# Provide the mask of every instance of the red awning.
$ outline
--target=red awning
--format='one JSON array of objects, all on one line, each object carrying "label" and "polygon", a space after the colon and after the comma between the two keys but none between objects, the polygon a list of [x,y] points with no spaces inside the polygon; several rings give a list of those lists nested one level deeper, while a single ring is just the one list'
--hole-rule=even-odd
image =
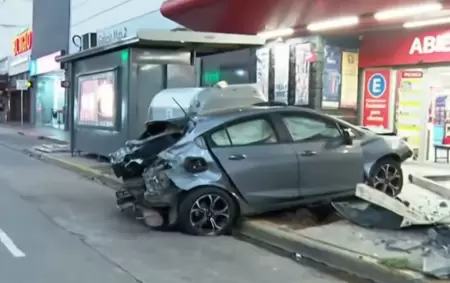
[{"label": "red awning", "polygon": [[161,13],[166,17],[188,28],[198,31],[250,34],[254,34],[266,29],[276,29],[290,27],[301,27],[311,22],[340,16],[363,15],[377,11],[403,5],[407,5],[428,2],[424,0],[377,0],[373,1],[361,0],[168,0],[161,6]]}]

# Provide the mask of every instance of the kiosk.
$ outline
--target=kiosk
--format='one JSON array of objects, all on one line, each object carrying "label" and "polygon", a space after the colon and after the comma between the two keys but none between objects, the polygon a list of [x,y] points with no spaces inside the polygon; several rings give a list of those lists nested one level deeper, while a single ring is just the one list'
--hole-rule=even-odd
[{"label": "kiosk", "polygon": [[82,152],[106,156],[111,152],[123,145],[126,140],[136,138],[141,132],[147,119],[148,109],[154,96],[162,90],[173,87],[179,88],[196,86],[197,81],[194,63],[197,57],[241,49],[261,46],[266,42],[258,36],[177,31],[139,30],[136,37],[109,45],[92,48],[73,54],[57,57],[56,61],[66,64],[67,76],[69,83],[69,96],[68,100],[70,133],[71,139],[71,152]]}]

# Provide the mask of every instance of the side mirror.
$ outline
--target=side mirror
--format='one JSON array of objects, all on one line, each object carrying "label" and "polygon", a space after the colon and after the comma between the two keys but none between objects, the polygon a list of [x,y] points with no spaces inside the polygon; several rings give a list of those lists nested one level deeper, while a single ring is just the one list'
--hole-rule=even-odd
[{"label": "side mirror", "polygon": [[343,134],[344,144],[348,145],[352,145],[353,144],[353,140],[355,136],[354,135],[350,130],[345,129],[343,132]]}]

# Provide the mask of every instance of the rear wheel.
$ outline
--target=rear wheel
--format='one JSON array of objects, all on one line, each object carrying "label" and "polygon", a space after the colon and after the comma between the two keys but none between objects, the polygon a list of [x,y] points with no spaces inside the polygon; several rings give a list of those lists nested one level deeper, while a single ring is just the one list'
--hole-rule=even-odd
[{"label": "rear wheel", "polygon": [[390,158],[386,158],[379,161],[372,167],[369,178],[368,185],[393,197],[397,196],[401,192],[403,185],[403,172],[399,163],[394,160]]},{"label": "rear wheel", "polygon": [[226,192],[220,189],[212,187],[205,188],[201,188],[188,193],[182,200],[179,207],[179,224],[184,232],[192,235],[209,236],[216,236],[230,232],[231,229],[238,215],[238,210],[235,200]]}]

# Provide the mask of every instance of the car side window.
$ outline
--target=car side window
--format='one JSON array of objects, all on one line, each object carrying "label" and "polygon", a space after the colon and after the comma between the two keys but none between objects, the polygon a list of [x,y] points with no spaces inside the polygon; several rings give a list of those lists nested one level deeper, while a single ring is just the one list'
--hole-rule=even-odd
[{"label": "car side window", "polygon": [[277,137],[273,128],[267,120],[263,119],[256,119],[235,124],[215,132],[211,135],[211,139],[215,146],[232,146],[255,145],[277,143]]},{"label": "car side window", "polygon": [[341,136],[341,134],[339,130],[335,124],[326,122],[321,120],[308,117],[298,116],[286,116],[282,118],[283,122],[286,126],[294,142],[304,141],[308,141],[325,140],[335,139]]}]

